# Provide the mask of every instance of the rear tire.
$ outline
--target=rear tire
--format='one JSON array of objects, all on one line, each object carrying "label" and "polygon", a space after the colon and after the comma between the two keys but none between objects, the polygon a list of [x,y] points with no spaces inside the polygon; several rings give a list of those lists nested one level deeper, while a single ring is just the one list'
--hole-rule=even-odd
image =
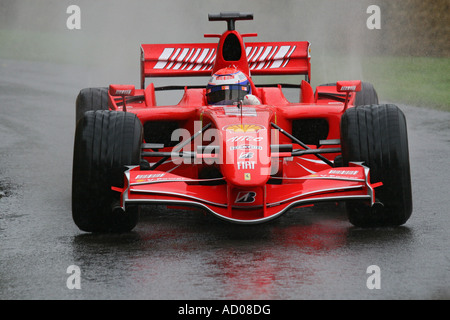
[{"label": "rear tire", "polygon": [[139,165],[142,139],[142,124],[135,114],[123,112],[109,111],[87,111],[77,124],[75,136],[73,167],[72,194],[72,215],[75,223],[81,230],[89,232],[127,232],[134,228],[138,221],[138,207],[131,207],[125,212],[118,209],[120,193],[110,190],[112,186],[123,187],[124,183],[123,174],[127,165]]},{"label": "rear tire", "polygon": [[76,102],[76,124],[83,117],[85,112],[89,111],[104,110],[109,110],[108,103],[108,88],[104,87],[99,87],[97,88],[85,88],[80,91],[77,97]]},{"label": "rear tire", "polygon": [[343,164],[347,167],[349,162],[362,162],[370,168],[370,175],[371,183],[382,182],[383,185],[375,189],[376,199],[384,205],[372,207],[366,203],[354,202],[347,203],[347,211],[350,222],[356,226],[363,227],[396,226],[402,225],[410,218],[412,210],[412,200],[410,170],[406,118],[400,109],[394,105],[386,105],[369,105],[356,107],[348,109],[341,118],[341,137]]},{"label": "rear tire", "polygon": [[378,95],[374,87],[371,83],[365,82],[361,82],[361,89],[358,93],[357,91],[356,94],[354,104],[355,106],[368,105],[375,105],[379,104]]}]

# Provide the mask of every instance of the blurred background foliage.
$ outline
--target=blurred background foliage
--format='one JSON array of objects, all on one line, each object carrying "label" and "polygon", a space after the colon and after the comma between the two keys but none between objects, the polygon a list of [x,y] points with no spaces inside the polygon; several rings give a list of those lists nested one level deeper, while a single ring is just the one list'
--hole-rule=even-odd
[{"label": "blurred background foliage", "polygon": [[[237,29],[243,33],[258,32],[258,38],[246,41],[275,41],[306,40],[311,42],[312,54],[312,82],[314,86],[339,80],[359,79],[373,83],[382,99],[422,106],[429,106],[450,111],[450,20],[450,0],[425,1],[421,0],[230,0],[169,0],[165,1],[153,0],[75,0],[0,0],[0,58],[74,64],[90,69],[90,76],[85,80],[86,86],[103,86],[109,83],[127,83],[139,85],[139,47],[141,43],[211,42],[203,37],[203,33],[223,33],[226,23],[208,21],[207,14],[225,11],[254,12],[254,22],[242,21],[237,22]],[[68,17],[67,6],[77,4],[81,9],[81,30],[67,30],[66,23]],[[365,24],[370,15],[366,9],[371,5],[378,5],[381,11],[381,30],[369,30]]]}]

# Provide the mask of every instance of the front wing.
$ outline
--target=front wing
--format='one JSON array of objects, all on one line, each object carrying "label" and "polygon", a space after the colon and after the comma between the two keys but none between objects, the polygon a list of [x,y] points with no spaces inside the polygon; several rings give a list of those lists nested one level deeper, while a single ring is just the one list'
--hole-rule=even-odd
[{"label": "front wing", "polygon": [[146,205],[153,204],[163,204],[179,206],[191,206],[200,207],[223,219],[233,222],[242,223],[261,223],[277,217],[291,208],[327,201],[335,202],[353,200],[362,200],[372,205],[375,203],[375,189],[382,183],[370,184],[369,169],[360,163],[350,163],[349,167],[334,168],[321,171],[315,174],[296,178],[272,178],[266,185],[248,188],[230,185],[222,178],[205,180],[193,179],[161,171],[146,171],[140,170],[139,166],[129,168],[125,173],[125,181],[124,188],[111,188],[115,191],[121,192],[121,206],[123,210],[130,204]]}]

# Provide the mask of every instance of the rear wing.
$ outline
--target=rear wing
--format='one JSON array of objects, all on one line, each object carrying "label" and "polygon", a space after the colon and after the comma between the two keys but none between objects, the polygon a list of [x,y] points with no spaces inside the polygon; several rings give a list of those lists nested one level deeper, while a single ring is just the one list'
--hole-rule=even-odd
[{"label": "rear wing", "polygon": [[[216,43],[199,43],[195,44],[141,44],[141,85],[143,89],[145,85],[145,78],[150,77],[165,77],[210,76],[214,67],[218,47]],[[249,69],[252,75],[306,75],[309,81],[311,73],[310,56],[310,43],[306,41],[299,41],[297,42],[250,42],[245,44],[245,48]],[[232,60],[229,64],[233,64]]]}]

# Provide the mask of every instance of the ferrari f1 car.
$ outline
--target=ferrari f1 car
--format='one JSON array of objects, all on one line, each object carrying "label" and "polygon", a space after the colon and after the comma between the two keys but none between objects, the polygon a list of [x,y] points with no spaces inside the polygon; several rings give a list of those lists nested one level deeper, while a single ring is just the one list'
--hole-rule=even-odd
[{"label": "ferrari f1 car", "polygon": [[[233,13],[209,14],[210,21],[226,21],[228,29],[222,34],[205,34],[206,38],[218,38],[218,43],[168,44],[142,44],[141,49],[141,86],[115,84],[102,88],[87,88],[80,91],[76,103],[76,129],[74,145],[72,197],[73,220],[81,230],[89,232],[120,232],[132,230],[138,222],[140,206],[153,204],[183,207],[199,207],[220,218],[233,223],[250,224],[266,222],[280,216],[291,208],[314,205],[322,202],[345,203],[350,223],[360,227],[397,226],[405,223],[412,213],[412,200],[406,119],[401,110],[393,104],[379,104],[376,91],[370,83],[358,81],[342,81],[318,86],[313,90],[311,84],[310,43],[305,41],[277,42],[243,42],[257,34],[241,34],[235,29],[236,20],[253,20],[253,14]],[[213,77],[204,86],[192,85],[157,86],[153,83],[145,84],[148,78],[193,76]],[[304,76],[296,83],[258,84],[254,79],[261,75]],[[183,93],[177,105],[157,105],[156,92],[180,89]],[[300,88],[299,102],[291,103],[282,92],[286,88]]]}]

